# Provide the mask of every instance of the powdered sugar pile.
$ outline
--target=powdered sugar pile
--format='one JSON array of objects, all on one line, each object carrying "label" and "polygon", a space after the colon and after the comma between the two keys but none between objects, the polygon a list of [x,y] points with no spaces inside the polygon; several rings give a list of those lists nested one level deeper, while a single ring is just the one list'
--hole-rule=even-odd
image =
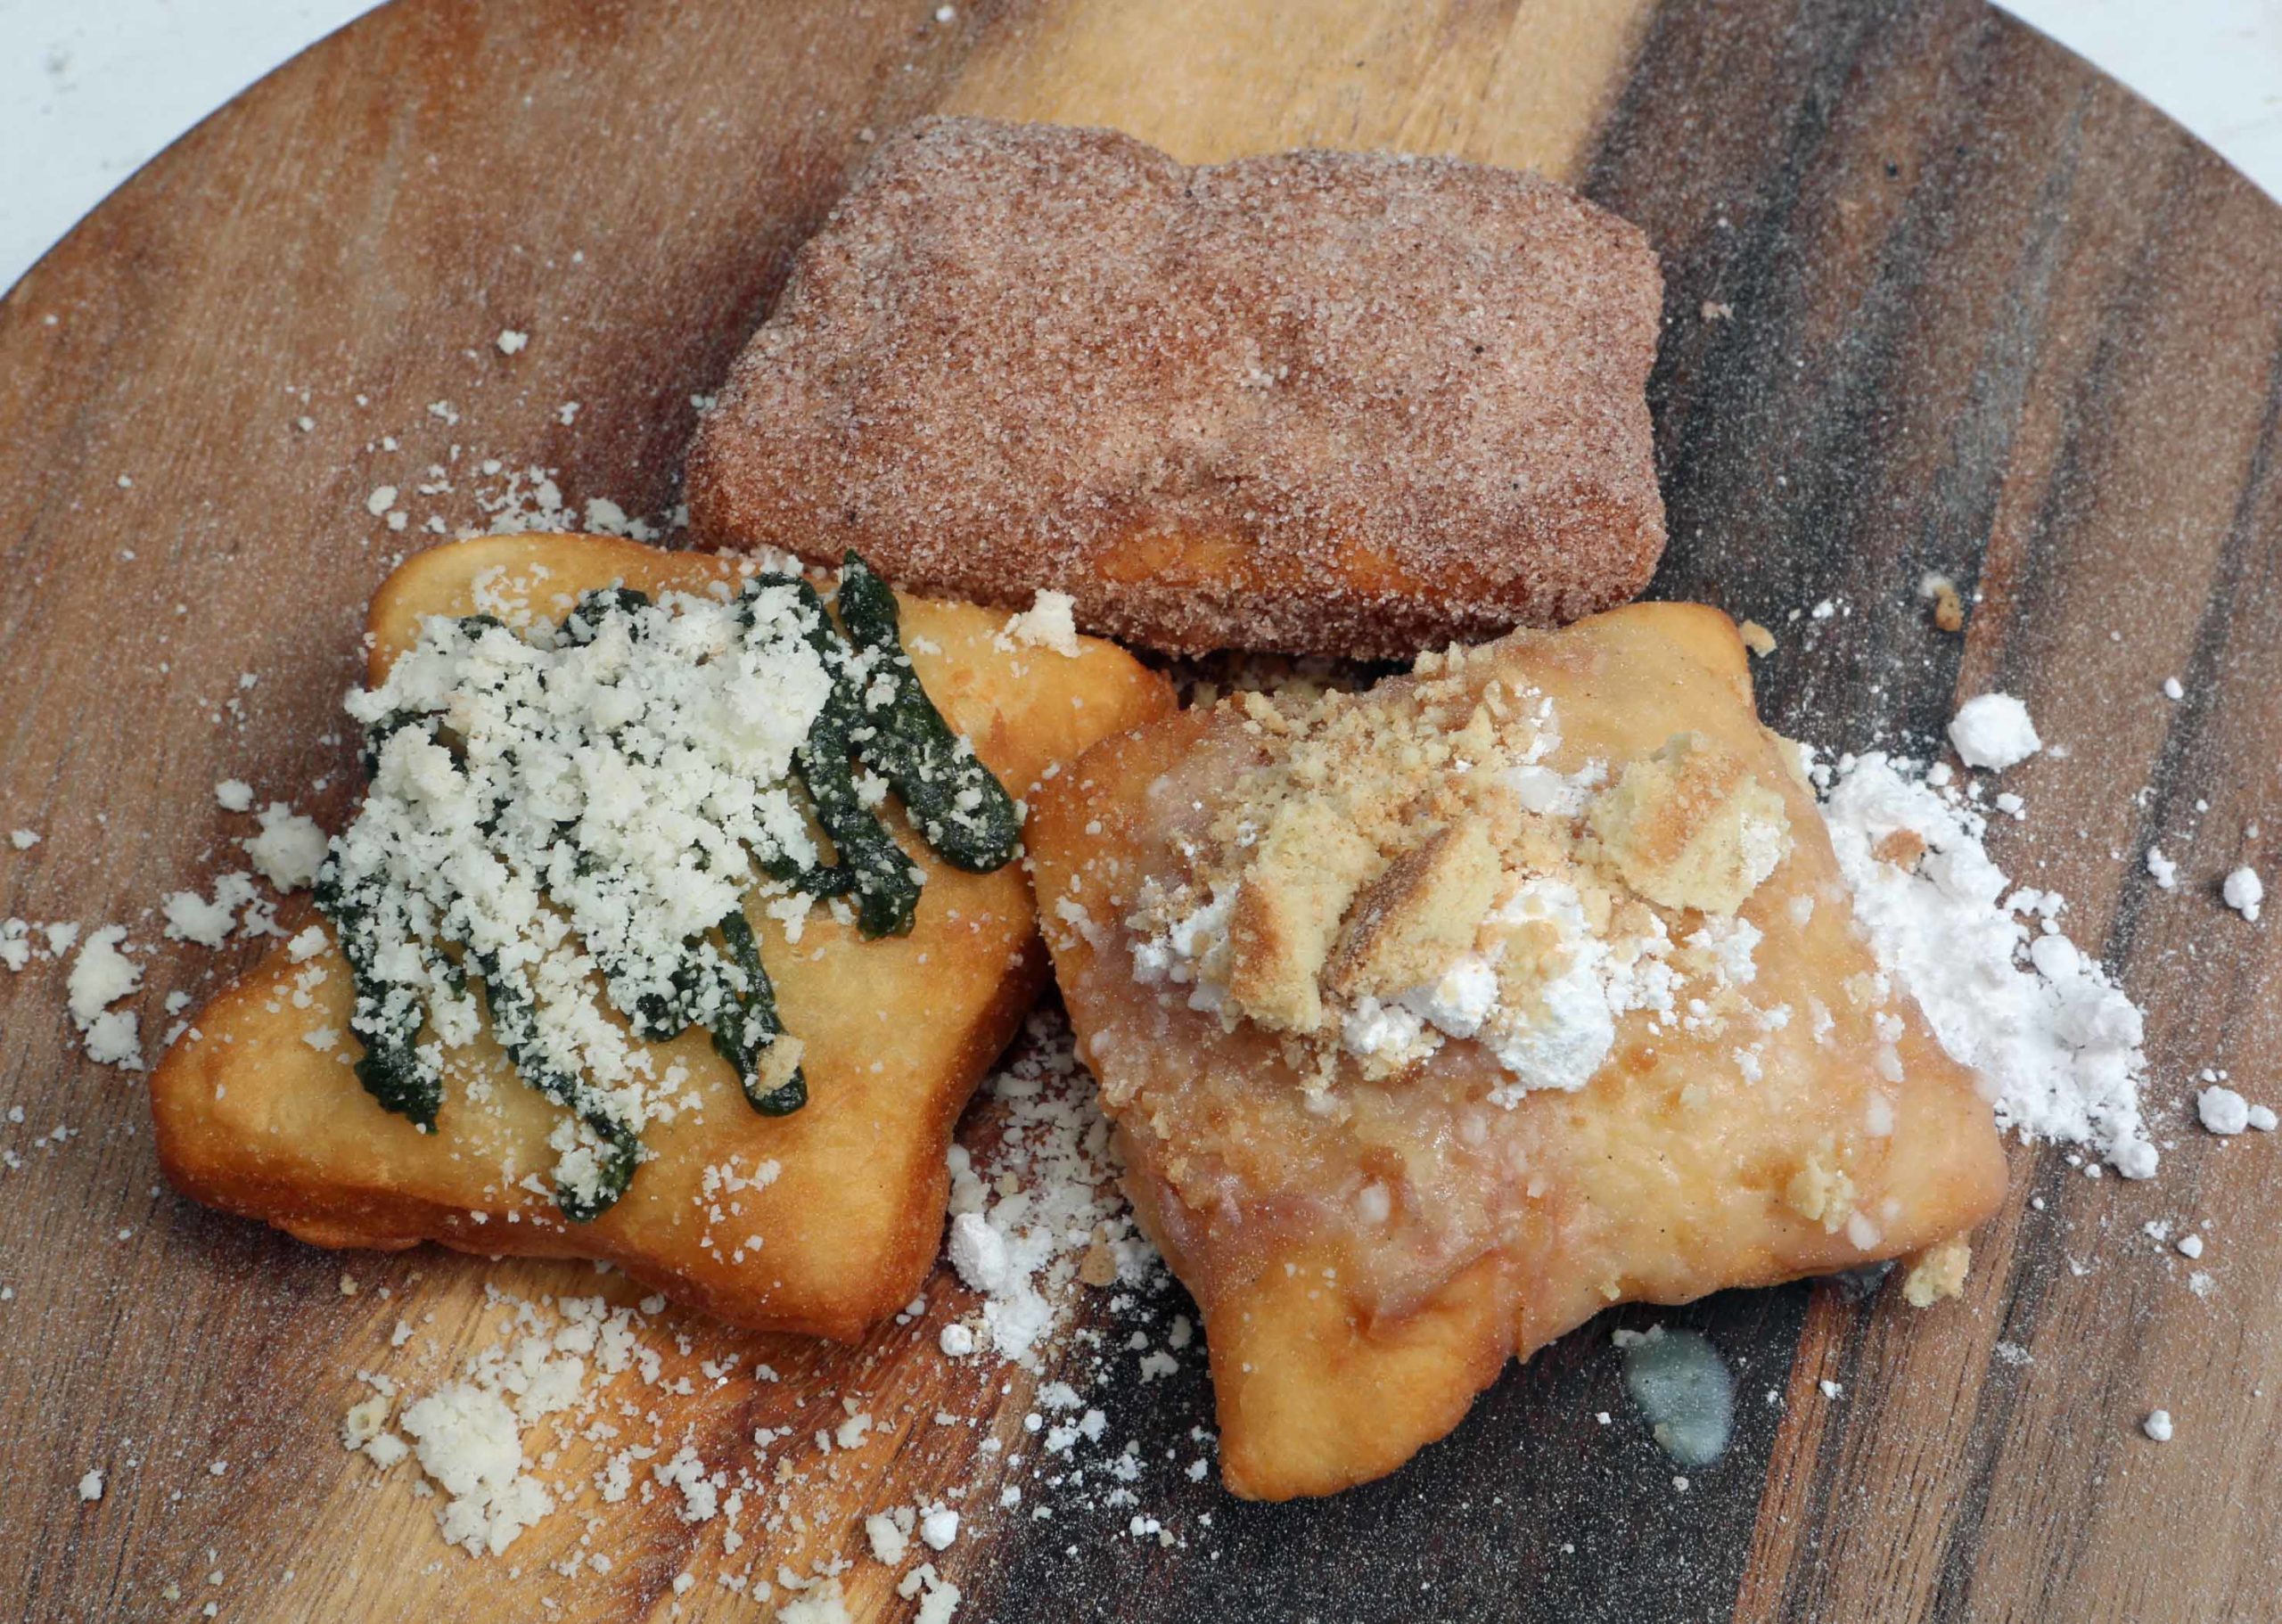
[{"label": "powdered sugar pile", "polygon": [[[2001,1124],[2027,1137],[2090,1145],[2127,1177],[2152,1177],[2159,1158],[2141,1120],[2139,1093],[2147,1074],[2141,1010],[2060,929],[2064,900],[2053,892],[2011,887],[1982,844],[1986,821],[1946,772],[1875,752],[1811,769],[1826,793],[1825,812],[1841,867],[1854,894],[1855,911],[1883,965],[1917,998],[1945,1050],[1979,1072]],[[1881,843],[1904,831],[1924,842],[1925,856],[1909,868],[1877,856]]]}]

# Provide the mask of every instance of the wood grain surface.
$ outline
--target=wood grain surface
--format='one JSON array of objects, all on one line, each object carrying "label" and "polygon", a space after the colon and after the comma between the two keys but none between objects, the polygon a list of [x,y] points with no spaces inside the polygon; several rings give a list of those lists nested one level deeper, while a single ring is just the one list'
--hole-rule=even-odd
[{"label": "wood grain surface", "polygon": [[[331,732],[368,593],[428,520],[480,525],[484,458],[553,469],[565,496],[665,513],[695,413],[875,131],[929,108],[1118,124],[1192,160],[1299,144],[1383,145],[1544,166],[1643,225],[1666,259],[1669,325],[1652,391],[1673,544],[1654,590],[1761,619],[1782,641],[1758,669],[1769,722],[1829,747],[1932,746],[1956,698],[1996,685],[2025,696],[2054,751],[2007,776],[2032,810],[1991,840],[2011,873],[2072,898],[2070,924],[2147,1006],[2163,1175],[2129,1185],[2049,1149],[2015,1149],[2012,1202],[1980,1239],[1966,1300],[1925,1315],[1827,1283],[1620,1317],[1703,1327],[1744,1383],[1736,1447],[1682,1490],[1629,1409],[1603,1321],[1506,1374],[1457,1434],[1389,1480],[1322,1504],[1243,1505],[1164,1461],[1211,1413],[1201,1372],[1108,1390],[1111,1426],[1149,1460],[1144,1505],[1178,1540],[1126,1538],[1125,1516],[977,1519],[940,1566],[965,1589],[960,1620],[2237,1620],[2282,1616],[2282,1144],[2204,1135],[2186,1103],[2204,1066],[2276,1101],[2276,924],[2245,925],[2212,893],[2233,862],[2281,858],[2282,213],[2147,106],[1975,0],[1324,0],[1307,7],[1180,0],[778,4],[396,0],[250,90],[136,176],[0,302],[0,824],[45,839],[0,854],[0,914],[157,932],[156,899],[231,865],[240,833],[209,786],[234,775],[339,821],[355,775]],[[350,1466],[335,1429],[402,1316],[441,1369],[499,1322],[484,1290],[593,1290],[591,1274],[439,1255],[333,1257],[193,1207],[160,1187],[140,1085],[79,1057],[53,964],[0,986],[0,1149],[1,1590],[27,1619],[484,1620],[768,1617],[712,1581],[728,1562],[660,1501],[622,1508],[610,1575],[547,1570],[581,1528],[541,1525],[505,1569],[445,1548],[407,1479]],[[673,1412],[710,1458],[759,1426],[824,1426],[858,1392],[882,1420],[881,1442],[817,1472],[802,1559],[838,1553],[858,1618],[909,1618],[854,1526],[866,1508],[996,1481],[981,1436],[1017,1437],[1031,1378],[935,1357],[934,1329],[972,1302],[939,1275],[928,1314],[853,1352],[686,1325],[691,1363],[734,1350],[787,1378],[703,1386]],[[166,991],[199,990],[252,958],[254,947],[156,957],[137,1008],[155,1038]],[[1914,589],[1934,569],[1981,595],[1963,638],[1935,632]],[[2182,864],[2180,890],[2159,891],[2138,860],[2151,840]],[[2192,1266],[2141,1230],[2195,1226],[2210,1250]],[[405,532],[365,512],[378,485],[398,486]],[[2157,1404],[2179,1418],[2167,1447],[2137,1424]]]}]

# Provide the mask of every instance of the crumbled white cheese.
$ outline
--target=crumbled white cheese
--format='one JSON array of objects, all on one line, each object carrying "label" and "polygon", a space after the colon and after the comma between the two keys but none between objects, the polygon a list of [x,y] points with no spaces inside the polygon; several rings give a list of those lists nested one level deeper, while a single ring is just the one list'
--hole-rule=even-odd
[{"label": "crumbled white cheese", "polygon": [[870,1549],[875,1560],[884,1565],[892,1566],[900,1565],[908,1549],[907,1535],[889,1514],[876,1513],[866,1517],[864,1526]]},{"label": "crumbled white cheese", "polygon": [[2151,845],[2145,857],[2145,867],[2159,890],[2169,891],[2177,890],[2178,882],[2177,865],[2158,848]]},{"label": "crumbled white cheese", "polygon": [[2222,898],[2228,906],[2240,913],[2245,921],[2254,923],[2259,919],[2263,898],[2263,887],[2260,875],[2252,868],[2244,865],[2227,874],[2222,883]]},{"label": "crumbled white cheese", "polygon": [[214,791],[217,801],[226,810],[237,813],[248,812],[251,809],[253,792],[250,785],[242,781],[233,779],[226,779],[217,783]]},{"label": "crumbled white cheese", "polygon": [[2152,1440],[2160,1443],[2171,1441],[2174,1434],[2173,1420],[2169,1411],[2163,1408],[2155,1408],[2147,1415],[2141,1424],[2146,1436]]},{"label": "crumbled white cheese", "polygon": [[[734,972],[709,934],[764,877],[755,855],[778,854],[804,867],[818,859],[806,810],[791,788],[792,759],[832,690],[833,674],[809,638],[814,612],[792,584],[761,586],[732,602],[694,594],[596,611],[570,636],[431,617],[379,688],[349,695],[349,712],[365,726],[410,717],[379,745],[371,788],[354,824],[334,844],[331,865],[373,934],[382,1000],[418,999],[446,1044],[467,1042],[476,1027],[474,1002],[428,943],[445,929],[524,984],[530,1048],[552,1069],[584,1079],[598,1110],[636,1133],[677,1086],[655,1076],[652,1055],[598,1005],[597,980],[622,1008],[651,996],[674,998],[691,949],[722,974],[704,977],[699,1000],[718,999]],[[572,1192],[592,1190],[603,1169],[589,1129],[566,1117],[555,1175]],[[447,749],[425,718],[447,715],[460,750]],[[361,1032],[381,1013],[361,1000],[355,1022]]]},{"label": "crumbled white cheese", "polygon": [[104,1472],[98,1468],[91,1469],[83,1475],[78,1485],[78,1497],[83,1503],[93,1503],[102,1499],[105,1488]]},{"label": "crumbled white cheese", "polygon": [[551,1498],[543,1485],[525,1472],[518,1416],[503,1397],[469,1382],[451,1382],[407,1407],[402,1417],[403,1429],[414,1438],[421,1468],[451,1497],[437,1514],[446,1538],[473,1554],[497,1555],[552,1507]]},{"label": "crumbled white cheese", "polygon": [[1995,692],[1977,696],[1960,707],[1949,726],[1949,736],[1960,759],[1969,767],[1999,770],[2010,767],[2037,752],[2043,746],[2023,701],[2011,695]]},{"label": "crumbled white cheese", "polygon": [[1075,657],[1081,652],[1073,616],[1074,600],[1069,594],[1048,590],[1038,591],[1030,609],[1010,617],[999,638],[1004,647],[1023,644],[1039,646],[1066,657]]},{"label": "crumbled white cheese", "polygon": [[521,331],[511,329],[503,329],[497,335],[495,341],[497,349],[503,355],[513,356],[522,350],[529,344],[529,334]]},{"label": "crumbled white cheese", "polygon": [[166,937],[209,947],[219,947],[237,926],[239,914],[258,896],[250,875],[237,871],[218,877],[210,901],[190,890],[173,892],[162,899]]},{"label": "crumbled white cheese", "polygon": [[684,1522],[697,1523],[710,1521],[718,1510],[718,1493],[701,1457],[686,1443],[664,1463],[653,1468],[653,1476],[661,1486],[677,1490],[683,1500],[678,1513]]},{"label": "crumbled white cheese", "polygon": [[126,936],[125,926],[110,925],[94,931],[82,947],[70,973],[67,987],[69,1013],[82,1028],[92,1022],[105,1007],[135,991],[141,983],[141,970],[119,949]]},{"label": "crumbled white cheese", "polygon": [[279,891],[304,890],[313,885],[327,852],[324,833],[311,818],[295,814],[289,804],[273,801],[259,815],[259,833],[241,841],[255,870]]},{"label": "crumbled white cheese", "polygon": [[403,1439],[386,1428],[395,1390],[393,1382],[385,1377],[367,1376],[374,1390],[345,1413],[340,1434],[344,1448],[361,1453],[384,1471],[401,1460],[409,1450]]},{"label": "crumbled white cheese", "polygon": [[9,838],[12,847],[19,851],[28,850],[39,843],[41,837],[37,832],[27,828],[19,828],[12,832]]},{"label": "crumbled white cheese", "polygon": [[956,1511],[939,1506],[929,1510],[922,1516],[919,1526],[921,1537],[929,1547],[939,1552],[946,1550],[956,1540],[959,1530],[960,1517]]},{"label": "crumbled white cheese", "polygon": [[91,1023],[85,1035],[85,1049],[89,1057],[98,1063],[112,1065],[129,1070],[141,1070],[144,1064],[140,1046],[138,1017],[130,1011],[105,1011]]},{"label": "crumbled white cheese", "polygon": [[111,924],[92,933],[79,951],[67,979],[67,997],[70,1014],[82,1033],[87,1054],[96,1062],[137,1070],[142,1067],[137,1017],[130,1012],[112,1011],[108,1006],[133,994],[141,985],[141,970],[119,949],[126,936],[125,927]]}]

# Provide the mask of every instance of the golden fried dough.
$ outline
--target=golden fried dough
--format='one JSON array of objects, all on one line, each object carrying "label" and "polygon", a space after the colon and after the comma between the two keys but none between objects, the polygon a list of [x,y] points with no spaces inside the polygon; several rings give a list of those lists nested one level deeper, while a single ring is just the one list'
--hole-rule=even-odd
[{"label": "golden fried dough", "polygon": [[[957,1113],[1036,995],[1046,972],[1027,882],[1012,865],[981,876],[952,869],[909,835],[895,814],[899,837],[927,873],[912,933],[868,941],[818,909],[795,947],[773,919],[751,912],[787,1029],[802,1040],[810,1103],[786,1118],[757,1116],[702,1030],[658,1047],[685,1064],[705,1104],[644,1130],[653,1154],[614,1207],[584,1225],[565,1221],[543,1178],[559,1109],[518,1080],[490,1038],[448,1054],[439,1132],[424,1136],[364,1091],[341,1048],[323,1053],[306,1035],[349,1030],[351,979],[332,942],[303,964],[282,948],[207,1007],[152,1078],[162,1166],[185,1193],[324,1245],[402,1248],[430,1238],[475,1253],[594,1257],[735,1324],[852,1339],[910,1300],[938,1249],[947,1193],[946,1147]],[[927,693],[1017,796],[1054,763],[1170,709],[1167,685],[1118,649],[1090,641],[1073,657],[1004,644],[1003,614],[911,597],[901,601],[904,641]],[[428,616],[471,613],[479,584],[552,621],[587,591],[617,583],[654,595],[738,578],[741,562],[580,536],[480,538],[419,554],[389,578],[371,609],[372,678],[376,685]]]},{"label": "golden fried dough", "polygon": [[1071,594],[1082,626],[1176,652],[1232,647],[1371,657],[1577,618],[1628,600],[1647,582],[1665,539],[1644,392],[1661,318],[1661,273],[1639,231],[1556,185],[1532,176],[1446,160],[1308,151],[1193,168],[1117,132],[931,117],[890,136],[798,258],[784,293],[735,366],[692,453],[688,486],[694,525],[719,545],[775,545],[826,562],[851,546],[900,585],[1012,606],[1047,588]]},{"label": "golden fried dough", "polygon": [[[1327,1493],[1387,1472],[1454,1425],[1498,1369],[1619,1301],[1670,1302],[1921,1251],[1982,1221],[2000,1200],[2005,1170],[1991,1111],[1970,1072],[1943,1054],[1912,1001],[1877,973],[1794,750],[1756,723],[1743,649],[1727,618],[1705,608],[1658,604],[1620,609],[1556,633],[1522,632],[1375,690],[1364,707],[1403,706],[1448,729],[1447,783],[1466,789],[1389,816],[1465,826],[1452,808],[1499,801],[1484,761],[1498,716],[1541,721],[1548,748],[1517,774],[1554,825],[1506,815],[1524,848],[1550,827],[1603,874],[1625,862],[1706,899],[1669,907],[1622,889],[1616,910],[1669,938],[1668,956],[1736,954],[1711,982],[1690,973],[1660,1011],[1616,1006],[1605,1057],[1582,1085],[1522,1088],[1483,1042],[1453,1037],[1408,1069],[1373,1077],[1350,1028],[1272,1030],[1246,1016],[1239,980],[1168,980],[1149,899],[1181,879],[1231,814],[1217,811],[1298,726],[1256,698],[1181,714],[1094,748],[1034,799],[1029,849],[1063,999],[1125,1152],[1136,1208],[1203,1309],[1219,1412],[1224,1479],[1237,1494],[1268,1499]],[[1481,890],[1420,828],[1422,860],[1386,875],[1405,898],[1440,894],[1478,910]],[[1286,801],[1243,802],[1247,885],[1273,883],[1261,850],[1293,822]],[[1367,876],[1353,888],[1350,923],[1379,932],[1390,910]],[[1334,948],[1323,963],[1323,998],[1337,999],[1356,960]],[[1198,927],[1184,947],[1208,968],[1219,947]],[[1229,927],[1227,953],[1265,952]]]}]

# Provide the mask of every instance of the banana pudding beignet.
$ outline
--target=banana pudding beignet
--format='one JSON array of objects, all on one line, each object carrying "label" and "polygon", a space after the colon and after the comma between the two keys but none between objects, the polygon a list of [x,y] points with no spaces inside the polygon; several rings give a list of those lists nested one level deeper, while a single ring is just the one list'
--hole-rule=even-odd
[{"label": "banana pudding beignet", "polygon": [[1620,1300],[1673,1302],[1949,1245],[1952,1290],[1962,1234],[2001,1199],[2005,1169],[1990,1106],[1867,948],[1794,750],[1757,723],[1742,645],[1724,615],[1697,606],[1644,605],[1436,657],[1367,694],[1279,701],[1247,694],[1097,745],[1035,795],[1027,839],[1048,941],[1076,1034],[1123,1144],[1136,1209],[1204,1311],[1228,1488],[1260,1499],[1326,1493],[1383,1474],[1452,1427],[1501,1367]]},{"label": "banana pudding beignet", "polygon": [[[1029,888],[1016,867],[1013,802],[1050,764],[1171,708],[1167,684],[1113,646],[1082,638],[1062,652],[1016,644],[999,612],[891,595],[866,573],[869,652],[847,659],[813,589],[742,561],[589,536],[488,537],[416,554],[382,587],[370,618],[372,705],[366,747],[374,783],[355,827],[333,844],[314,924],[220,995],[169,1051],[151,1082],[161,1165],[184,1193],[322,1245],[402,1248],[429,1238],[475,1253],[597,1258],[735,1324],[851,1339],[910,1301],[941,1245],[952,1125],[1047,977]],[[947,747],[928,769],[942,797],[900,771],[878,735],[917,726]],[[942,828],[989,802],[1006,815],[979,852]],[[372,859],[394,850],[416,858],[386,887]],[[376,801],[399,815],[386,841],[373,829]],[[429,928],[390,936],[391,906]],[[836,611],[854,636],[850,569]],[[841,711],[835,670],[861,691]],[[914,683],[940,722],[910,709]]]}]

